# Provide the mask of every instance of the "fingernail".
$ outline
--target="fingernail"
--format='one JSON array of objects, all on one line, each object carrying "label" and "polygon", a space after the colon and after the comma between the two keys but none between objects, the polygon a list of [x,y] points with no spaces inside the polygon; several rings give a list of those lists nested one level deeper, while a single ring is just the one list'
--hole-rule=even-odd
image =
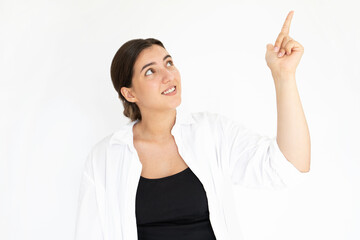
[{"label": "fingernail", "polygon": [[284,54],[281,52],[280,52],[278,53],[278,57],[280,57]]},{"label": "fingernail", "polygon": [[274,49],[275,52],[278,52],[279,48],[279,47],[276,46]]}]

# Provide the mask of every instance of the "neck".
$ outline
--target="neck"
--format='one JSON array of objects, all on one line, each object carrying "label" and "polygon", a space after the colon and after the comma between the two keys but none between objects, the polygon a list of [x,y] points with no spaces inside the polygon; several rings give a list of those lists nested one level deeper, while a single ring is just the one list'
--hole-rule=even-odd
[{"label": "neck", "polygon": [[171,130],[175,123],[176,117],[176,109],[171,109],[171,110],[159,112],[149,111],[151,112],[143,111],[141,112],[142,116],[142,120],[135,124],[134,129],[134,138],[143,140],[148,141],[159,141],[168,140],[171,135]]}]

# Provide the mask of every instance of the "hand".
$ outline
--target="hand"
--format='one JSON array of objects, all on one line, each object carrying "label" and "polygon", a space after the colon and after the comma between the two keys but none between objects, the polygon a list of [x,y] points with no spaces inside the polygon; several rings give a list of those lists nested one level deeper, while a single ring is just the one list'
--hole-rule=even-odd
[{"label": "hand", "polygon": [[[304,48],[301,44],[294,40],[289,36],[290,23],[294,13],[294,11],[290,11],[287,16],[280,33],[279,34],[274,46],[271,44],[267,44],[267,49],[265,58],[268,66],[274,76],[280,76],[292,74],[294,75],[297,67],[304,52]],[[277,56],[280,52],[281,56]],[[275,49],[277,46],[278,50]]]}]

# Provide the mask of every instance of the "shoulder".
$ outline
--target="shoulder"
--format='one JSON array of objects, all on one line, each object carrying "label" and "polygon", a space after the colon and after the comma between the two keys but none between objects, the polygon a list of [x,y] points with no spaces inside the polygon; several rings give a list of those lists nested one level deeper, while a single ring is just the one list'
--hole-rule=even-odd
[{"label": "shoulder", "polygon": [[202,111],[200,112],[194,112],[190,113],[193,119],[194,119],[194,123],[202,125],[207,125],[211,127],[220,127],[228,124],[235,123],[235,122],[228,117],[220,113],[213,112],[207,111]]},{"label": "shoulder", "polygon": [[191,115],[193,122],[192,126],[190,130],[193,134],[197,135],[201,135],[202,137],[206,136],[210,139],[214,138],[219,139],[221,139],[222,135],[229,129],[233,129],[233,121],[224,115],[220,113],[213,112],[207,111],[202,111],[200,112],[192,112]]},{"label": "shoulder", "polygon": [[200,112],[191,112],[190,114],[192,118],[193,118],[195,123],[211,123],[209,124],[216,123],[219,119],[219,118],[223,117],[223,115],[218,113],[207,111],[202,111]]},{"label": "shoulder", "polygon": [[96,168],[101,168],[104,164],[106,158],[106,154],[109,144],[110,140],[112,137],[114,133],[112,133],[103,137],[95,142],[91,147],[89,152],[87,156],[87,159],[85,164],[85,168],[89,171],[93,172]]},{"label": "shoulder", "polygon": [[251,134],[257,134],[253,129],[248,127],[241,122],[233,119],[221,113],[210,112],[208,111],[204,111],[202,112],[195,112],[191,113],[193,118],[197,124],[196,126],[212,132],[221,138],[225,135],[230,136],[242,135]]},{"label": "shoulder", "polygon": [[135,122],[133,121],[134,122],[130,122],[123,124],[120,128],[113,132],[107,135],[100,139],[93,145],[91,149],[91,153],[95,159],[100,159],[100,161],[104,161],[105,158],[106,160],[106,154],[108,149],[112,149],[115,145],[117,150],[125,149],[127,144],[131,144],[132,140],[132,127]]},{"label": "shoulder", "polygon": [[111,139],[115,132],[112,133],[107,135],[96,141],[91,148],[91,154],[97,156],[95,155],[103,154],[105,154],[104,153],[108,147]]}]

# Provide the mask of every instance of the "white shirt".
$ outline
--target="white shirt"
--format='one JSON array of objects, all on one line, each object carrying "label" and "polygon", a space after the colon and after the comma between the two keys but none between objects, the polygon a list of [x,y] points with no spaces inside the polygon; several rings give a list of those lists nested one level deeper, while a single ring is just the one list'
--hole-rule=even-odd
[{"label": "white shirt", "polygon": [[[236,214],[233,196],[233,185],[240,185],[252,188],[281,188],[300,183],[306,174],[296,169],[294,165],[287,160],[280,150],[275,137],[262,136],[238,123],[220,114],[207,112],[188,113],[181,109],[176,108],[176,120],[171,132],[174,137],[180,155],[202,183],[207,195],[210,221],[217,240],[243,240],[239,223]],[[137,240],[137,230],[135,210],[136,192],[142,170],[142,166],[133,143],[133,134],[132,127],[138,120],[123,125],[119,130],[107,136],[94,145],[85,162],[80,188],[75,235],[75,240]]]}]

